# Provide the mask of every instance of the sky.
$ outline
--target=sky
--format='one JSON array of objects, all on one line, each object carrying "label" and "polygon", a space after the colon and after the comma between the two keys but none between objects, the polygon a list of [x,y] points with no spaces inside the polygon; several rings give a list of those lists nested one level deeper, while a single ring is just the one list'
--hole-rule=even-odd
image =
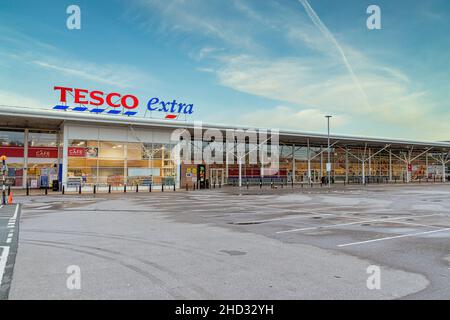
[{"label": "sky", "polygon": [[[194,113],[188,119],[216,123],[318,132],[326,132],[326,115],[331,114],[331,133],[424,140],[450,140],[450,0],[414,0],[185,0],[58,0],[0,0],[0,104],[36,108],[51,109],[58,101],[58,94],[53,89],[54,85],[133,94],[144,101],[152,97],[194,104]],[[67,6],[77,4],[81,10],[81,30],[69,30],[66,26]],[[381,12],[381,30],[369,30],[366,25],[368,5],[379,5]]]}]

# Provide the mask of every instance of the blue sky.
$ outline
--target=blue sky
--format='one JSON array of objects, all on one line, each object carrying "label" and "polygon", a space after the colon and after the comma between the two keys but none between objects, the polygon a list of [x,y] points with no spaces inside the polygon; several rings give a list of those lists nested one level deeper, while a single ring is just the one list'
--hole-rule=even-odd
[{"label": "blue sky", "polygon": [[[325,114],[333,114],[332,129],[335,133],[432,140],[450,140],[450,2],[446,0],[415,1],[397,0],[382,1],[378,0],[307,0],[303,4],[296,0],[139,0],[117,1],[95,0],[49,1],[0,0],[0,104],[50,108],[57,102],[57,95],[53,90],[54,85],[136,94],[143,101],[155,96],[165,100],[176,99],[184,103],[193,103],[195,112],[192,119],[217,123],[240,124],[323,132],[326,128]],[[366,26],[366,9],[372,3],[381,7],[382,30],[368,30]],[[66,7],[75,3],[81,7],[81,30],[67,30],[66,25]],[[319,23],[310,17],[315,15],[320,19]]]}]

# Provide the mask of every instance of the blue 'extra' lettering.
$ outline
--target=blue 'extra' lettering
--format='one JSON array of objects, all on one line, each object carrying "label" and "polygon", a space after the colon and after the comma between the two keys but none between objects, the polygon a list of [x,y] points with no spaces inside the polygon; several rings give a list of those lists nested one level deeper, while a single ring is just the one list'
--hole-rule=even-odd
[{"label": "blue 'extra' lettering", "polygon": [[147,106],[148,108],[148,110],[153,111],[157,110],[158,108],[157,106],[153,108],[152,106],[159,103],[159,99],[155,97],[151,99],[150,99]]},{"label": "blue 'extra' lettering", "polygon": [[193,104],[178,103],[174,100],[170,102],[160,101],[158,97],[153,97],[148,101],[147,108],[150,111],[169,112],[174,113],[193,114]]}]

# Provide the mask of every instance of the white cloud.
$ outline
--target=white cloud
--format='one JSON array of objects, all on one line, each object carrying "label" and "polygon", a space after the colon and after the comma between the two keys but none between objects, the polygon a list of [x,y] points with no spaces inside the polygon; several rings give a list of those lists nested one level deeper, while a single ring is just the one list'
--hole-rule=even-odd
[{"label": "white cloud", "polygon": [[67,53],[49,44],[34,39],[24,34],[12,30],[6,29],[0,26],[0,33],[4,30],[4,34],[0,34],[0,40],[4,41],[9,44],[0,48],[0,54],[3,66],[13,66],[19,62],[21,67],[28,66],[38,67],[44,69],[50,73],[56,73],[72,80],[92,81],[96,84],[105,84],[120,88],[148,88],[148,86],[157,84],[158,80],[140,69],[132,65],[112,62],[108,63],[103,62],[99,63],[76,58],[71,56]]},{"label": "white cloud", "polygon": [[317,130],[323,127],[323,115],[328,112],[337,115],[335,127],[352,124],[348,119],[364,123],[378,124],[385,127],[402,128],[409,132],[413,126],[421,138],[442,139],[443,134],[449,131],[448,127],[441,117],[449,114],[439,114],[436,110],[437,106],[430,102],[430,94],[426,91],[415,91],[410,88],[410,81],[408,77],[396,69],[378,66],[373,63],[359,65],[361,83],[368,96],[373,109],[366,108],[351,78],[333,59],[305,58],[301,59],[285,58],[268,60],[250,56],[239,55],[219,58],[223,66],[216,71],[220,83],[235,90],[292,104],[299,107],[264,109],[241,116],[242,122],[258,125],[258,121],[263,125]]},{"label": "white cloud", "polygon": [[91,81],[97,83],[101,83],[115,86],[120,88],[139,87],[143,82],[147,82],[151,79],[136,68],[124,65],[110,64],[99,65],[86,62],[75,61],[65,62],[53,60],[49,61],[33,60],[29,62],[42,68],[60,73],[64,75]]},{"label": "white cloud", "polygon": [[224,3],[227,7],[227,2],[215,2],[210,1],[206,5],[204,0],[192,0],[188,1],[178,0],[174,1],[158,0],[136,0],[139,10],[143,9],[152,14],[158,13],[153,18],[146,16],[144,18],[140,15],[136,18],[143,29],[155,31],[155,20],[159,20],[159,25],[156,29],[166,35],[174,32],[192,35],[200,35],[209,39],[218,40],[223,44],[236,48],[256,50],[262,48],[253,38],[248,32],[241,32],[248,27],[248,24],[244,21],[227,17],[223,18]]},{"label": "white cloud", "polygon": [[0,90],[0,105],[11,106],[15,106],[27,108],[41,108],[46,105],[48,105],[46,103],[35,98],[28,97],[23,95],[24,94],[18,94],[16,93],[3,90]]},{"label": "white cloud", "polygon": [[[250,125],[277,128],[288,128],[306,131],[319,131],[323,132],[325,128],[325,113],[317,109],[311,109],[297,110],[291,107],[283,106],[276,106],[275,108],[268,110],[259,110],[255,112],[244,114],[238,118],[240,122]],[[338,129],[347,123],[347,117],[340,115],[333,115],[333,128]]]}]

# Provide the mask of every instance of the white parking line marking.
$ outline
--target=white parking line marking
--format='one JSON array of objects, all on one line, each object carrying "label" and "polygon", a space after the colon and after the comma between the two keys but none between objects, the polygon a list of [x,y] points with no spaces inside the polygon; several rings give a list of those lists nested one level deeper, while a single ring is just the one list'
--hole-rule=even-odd
[{"label": "white parking line marking", "polygon": [[2,280],[3,278],[4,272],[9,254],[9,246],[1,246],[0,248],[2,248],[2,254],[0,257],[0,285],[2,284]]},{"label": "white parking line marking", "polygon": [[[302,228],[287,230],[275,232],[278,234],[282,233],[286,233],[302,231],[306,231],[318,229],[324,229],[338,227],[342,226],[346,226],[365,223],[378,222],[386,222],[411,218],[411,216],[402,216],[404,217],[400,217],[381,219],[365,220],[361,220],[354,222],[338,224],[331,225],[325,226],[321,226]],[[437,214],[429,214],[431,215],[414,216],[414,218],[418,218],[432,216],[439,215]]]},{"label": "white parking line marking", "polygon": [[336,214],[326,213],[305,212],[304,214],[300,215],[277,218],[267,219],[262,220],[244,221],[238,222],[234,222],[234,224],[242,224],[259,223],[275,221],[286,220],[297,219],[306,218],[310,218],[316,216],[337,216]]},{"label": "white parking line marking", "polygon": [[12,218],[13,219],[15,220],[17,217],[19,206],[19,204],[17,204],[16,207],[15,212]]},{"label": "white parking line marking", "polygon": [[375,239],[363,241],[350,243],[338,245],[338,247],[343,247],[361,244],[365,244],[375,242],[387,240],[396,239],[400,238],[417,236],[441,232],[450,231],[450,228],[443,228],[445,229],[441,229],[423,232],[399,235],[397,236],[387,237]]}]

